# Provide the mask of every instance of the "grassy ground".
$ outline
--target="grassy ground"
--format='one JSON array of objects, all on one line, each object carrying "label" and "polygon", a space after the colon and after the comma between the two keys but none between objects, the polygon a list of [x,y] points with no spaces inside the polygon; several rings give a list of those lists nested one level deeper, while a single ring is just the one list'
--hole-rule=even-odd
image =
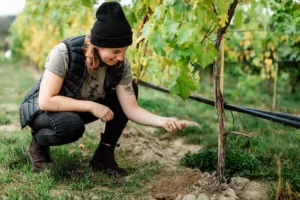
[{"label": "grassy ground", "polygon": [[[91,199],[97,196],[100,199],[146,199],[151,196],[150,183],[153,176],[162,173],[166,173],[164,168],[155,162],[139,162],[128,154],[119,162],[133,175],[124,179],[116,179],[108,177],[104,174],[91,171],[87,166],[90,157],[97,145],[94,138],[98,137],[98,132],[88,128],[84,136],[80,141],[67,145],[51,148],[51,156],[56,162],[52,168],[44,173],[33,173],[24,150],[31,140],[29,129],[9,131],[3,129],[0,135],[0,199]],[[242,154],[250,154],[256,157],[262,164],[251,174],[251,178],[258,178],[269,182],[274,194],[277,186],[272,183],[278,181],[278,160],[281,160],[281,174],[284,183],[282,188],[287,188],[286,183],[289,183],[293,192],[300,191],[300,156],[300,134],[299,130],[276,123],[243,114],[234,113],[234,124],[231,113],[226,111],[227,121],[226,129],[251,134],[251,139],[236,135],[228,136],[228,149],[241,150]],[[207,148],[217,148],[217,118],[214,107],[190,100],[183,101],[179,98],[172,99],[169,95],[140,87],[139,104],[143,107],[155,113],[167,116],[175,116],[179,118],[198,122],[202,128],[189,127],[172,138],[183,137],[187,143],[200,144]],[[22,69],[12,64],[0,64],[0,121],[1,125],[18,125],[18,107],[24,95],[37,79],[30,70]],[[226,92],[226,100],[230,99],[229,103],[258,108],[264,108],[268,107],[266,99],[267,97],[258,93],[256,97],[247,97],[246,101],[242,96],[232,90]],[[299,114],[299,96],[285,96],[280,94],[280,110]],[[203,83],[202,88],[203,96],[210,97],[211,84]],[[170,135],[156,133],[157,137],[162,140],[170,139]],[[86,144],[84,149],[78,148],[81,143]]]}]

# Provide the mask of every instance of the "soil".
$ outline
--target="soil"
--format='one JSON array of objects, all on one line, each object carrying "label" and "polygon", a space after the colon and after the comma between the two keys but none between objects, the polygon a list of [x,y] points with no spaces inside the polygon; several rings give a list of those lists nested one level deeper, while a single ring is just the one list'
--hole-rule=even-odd
[{"label": "soil", "polygon": [[[244,200],[250,200],[267,199],[268,195],[267,188],[265,184],[255,181],[250,181],[249,179],[241,177],[235,177],[228,180],[228,183],[223,183],[218,190],[216,190],[215,183],[215,179],[214,175],[207,173],[203,173],[197,169],[189,169],[179,165],[180,159],[189,151],[193,153],[198,152],[202,147],[198,145],[185,144],[182,139],[168,140],[159,140],[152,135],[159,129],[153,128],[147,128],[142,130],[129,124],[124,130],[122,136],[119,141],[121,145],[120,150],[128,152],[137,157],[142,161],[149,162],[149,160],[156,161],[169,170],[169,173],[160,174],[153,177],[151,182],[152,188],[152,199],[159,199],[194,200],[235,200],[239,199]],[[188,126],[200,126],[198,123],[186,121]]]}]

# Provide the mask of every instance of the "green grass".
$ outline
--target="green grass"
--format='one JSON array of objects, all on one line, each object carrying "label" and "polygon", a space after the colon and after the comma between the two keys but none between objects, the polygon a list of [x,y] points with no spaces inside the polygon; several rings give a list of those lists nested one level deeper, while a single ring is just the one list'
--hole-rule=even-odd
[{"label": "green grass", "polygon": [[[0,199],[91,199],[96,197],[100,199],[126,199],[130,198],[145,199],[149,194],[149,188],[145,189],[145,184],[148,183],[150,178],[162,170],[159,164],[151,161],[142,163],[137,159],[123,153],[126,159],[120,159],[119,164],[129,171],[134,176],[119,179],[110,177],[103,173],[93,171],[89,168],[88,163],[91,156],[98,144],[95,139],[99,133],[93,132],[86,132],[84,137],[81,140],[71,144],[57,147],[51,147],[51,156],[54,163],[49,170],[42,173],[36,173],[32,171],[29,160],[25,152],[26,147],[30,142],[31,138],[29,128],[23,130],[8,132],[4,130],[0,134]],[[1,106],[0,113],[0,121],[1,125],[7,125],[12,124],[19,125],[19,116],[18,109],[24,95],[35,82],[37,78],[32,76],[32,71],[27,69],[21,68],[16,65],[10,64],[0,64],[0,78],[1,82],[0,97],[0,102]],[[79,148],[79,144],[86,144],[84,149]]]},{"label": "green grass", "polygon": [[[0,199],[91,199],[96,197],[102,199],[126,199],[130,198],[145,199],[151,195],[147,184],[152,177],[164,171],[164,168],[157,163],[149,161],[141,163],[133,156],[125,152],[117,152],[120,158],[120,164],[133,175],[128,178],[117,179],[109,177],[102,173],[92,171],[88,166],[89,160],[98,143],[94,141],[98,133],[88,130],[82,139],[74,143],[57,147],[51,147],[51,157],[55,161],[51,168],[42,173],[32,172],[29,160],[26,155],[25,150],[31,139],[29,129],[10,132],[4,131],[0,132]],[[232,151],[251,156],[258,160],[261,164],[250,174],[246,174],[252,179],[262,180],[270,184],[275,192],[278,178],[277,170],[278,170],[277,160],[280,159],[282,167],[281,173],[284,183],[290,183],[293,193],[300,191],[300,181],[299,177],[300,171],[300,130],[241,113],[226,111],[226,132],[235,131],[251,135],[251,138],[230,134],[227,138],[227,148]],[[179,137],[183,137],[186,143],[199,144],[208,149],[215,149],[217,145],[217,115],[214,107],[188,99],[184,101],[178,97],[172,98],[167,94],[151,90],[143,87],[139,87],[139,104],[146,109],[160,115],[167,116],[173,116],[183,119],[194,121],[200,124],[200,127],[190,126],[175,135],[163,134],[159,131],[154,135],[161,140],[169,140]],[[0,64],[0,125],[19,124],[18,107],[24,95],[36,80],[30,71],[11,64]],[[228,103],[262,109],[268,108],[269,96],[259,93],[259,88],[255,88],[256,97],[237,95],[233,83],[228,83],[226,88],[225,99]],[[300,95],[289,95],[279,87],[278,101],[279,111],[300,114],[299,102]],[[212,98],[213,88],[211,82],[202,82],[201,87],[201,97]],[[249,157],[236,157],[246,163]],[[85,149],[78,148],[79,144],[85,144]]]},{"label": "green grass", "polygon": [[[128,178],[112,178],[103,173],[94,171],[88,167],[88,162],[92,153],[95,148],[83,149],[77,148],[80,143],[88,144],[95,141],[88,138],[86,138],[72,144],[51,148],[51,158],[55,161],[49,170],[42,173],[32,172],[29,160],[25,153],[26,147],[30,141],[29,133],[25,131],[14,131],[14,132],[1,134],[0,141],[0,160],[1,164],[0,173],[0,189],[1,191],[0,198],[9,199],[58,199],[52,191],[63,191],[63,195],[62,199],[78,198],[85,199],[89,199],[95,197],[102,199],[125,199],[130,196],[141,198],[145,196],[149,196],[149,191],[145,190],[145,183],[149,182],[149,178],[154,175],[161,172],[161,166],[155,162],[139,163],[138,160],[126,155],[127,159],[121,160],[120,165],[123,166],[133,175]],[[87,156],[86,152],[91,152]]]}]

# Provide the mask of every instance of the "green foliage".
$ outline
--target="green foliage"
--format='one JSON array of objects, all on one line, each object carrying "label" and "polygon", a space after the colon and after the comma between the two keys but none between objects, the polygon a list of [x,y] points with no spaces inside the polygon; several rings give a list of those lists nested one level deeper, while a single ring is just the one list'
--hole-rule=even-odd
[{"label": "green foliage", "polygon": [[[253,1],[251,3],[251,7],[247,8],[238,7],[235,15],[234,22],[226,34],[226,37],[230,40],[226,40],[225,55],[225,65],[230,74],[239,71],[240,80],[247,79],[247,76],[255,76],[257,81],[266,83],[265,89],[270,95],[272,94],[270,85],[276,75],[276,66],[278,66],[278,77],[288,75],[288,81],[281,80],[292,93],[296,92],[300,85],[298,81],[300,77],[299,71],[300,55],[300,50],[299,45],[300,39],[299,34],[300,26],[299,28],[300,13],[299,11],[300,3],[296,1]],[[251,90],[251,87],[244,87],[245,90]]]},{"label": "green foliage", "polygon": [[[279,65],[279,73],[287,74],[291,90],[294,94],[299,86],[298,80],[300,75],[298,67],[300,57],[299,40],[299,1],[242,1],[237,7],[233,19],[233,23],[228,22],[227,10],[233,1],[209,0],[202,1],[198,0],[185,1],[181,0],[156,0],[152,1],[146,0],[134,0],[132,5],[123,6],[132,27],[134,35],[134,44],[129,48],[127,56],[131,60],[134,78],[141,79],[166,86],[171,89],[172,95],[179,95],[184,99],[194,92],[199,92],[198,83],[200,79],[197,66],[204,68],[208,66],[218,58],[218,53],[214,47],[216,35],[216,31],[227,23],[231,23],[225,36],[231,40],[225,40],[225,56],[226,66],[230,68],[232,72],[244,72],[236,75],[242,76],[241,80],[250,74],[258,77],[262,81],[268,81],[275,77],[275,66]],[[43,67],[47,54],[53,46],[66,37],[82,34],[88,34],[93,23],[95,10],[93,6],[96,0],[70,0],[57,3],[47,0],[40,1],[32,0],[26,2],[25,10],[16,18],[11,30],[12,39],[11,44],[13,55],[30,59],[38,67]],[[237,65],[231,62],[243,62]],[[178,76],[185,77],[179,80]],[[246,32],[235,32],[241,30]],[[244,86],[246,90],[251,89]]]},{"label": "green foliage", "polygon": [[[225,174],[226,177],[240,176],[247,177],[251,176],[257,169],[261,162],[253,156],[242,152],[243,151],[238,151],[227,149],[225,160],[226,165]],[[217,158],[217,149],[216,148],[212,149],[201,149],[198,153],[194,154],[188,152],[181,160],[181,164],[188,167],[200,169],[202,172],[207,172],[212,173],[216,168],[218,159]]]},{"label": "green foliage", "polygon": [[[176,0],[168,0],[163,2],[159,0],[155,1],[133,1],[133,6],[125,10],[134,28],[134,35],[137,39],[129,50],[129,54],[130,60],[133,60],[132,68],[136,79],[150,80],[155,83],[159,84],[163,84],[170,88],[173,96],[178,95],[185,100],[193,92],[198,91],[198,87],[199,75],[191,63],[198,63],[204,68],[217,59],[218,52],[215,48],[214,41],[207,40],[207,36],[215,38],[217,28],[222,27],[228,22],[227,12],[230,5],[231,1],[208,0],[204,2],[197,0],[190,1]],[[152,68],[160,68],[164,72],[154,78],[152,74],[147,74],[153,71]],[[146,57],[146,59],[156,60],[155,65],[148,65],[148,62],[140,62],[141,57]],[[134,13],[138,16],[143,16],[138,19],[134,17]]]},{"label": "green foliage", "polygon": [[[0,41],[1,39],[0,47],[0,54],[2,53],[1,51],[5,51],[8,50],[9,44],[9,37],[8,39],[9,33],[9,28],[12,22],[15,18],[15,16],[0,16]],[[0,60],[1,62],[1,58],[0,56]]]},{"label": "green foliage", "polygon": [[37,67],[42,68],[45,62],[46,58],[52,47],[67,37],[70,37],[76,35],[89,34],[94,20],[95,13],[93,5],[96,1],[94,0],[84,0],[78,1],[72,0],[57,2],[59,1],[39,0],[28,0],[26,2],[24,10],[18,15],[11,28],[11,36],[12,40],[11,47],[14,56],[32,61]]}]

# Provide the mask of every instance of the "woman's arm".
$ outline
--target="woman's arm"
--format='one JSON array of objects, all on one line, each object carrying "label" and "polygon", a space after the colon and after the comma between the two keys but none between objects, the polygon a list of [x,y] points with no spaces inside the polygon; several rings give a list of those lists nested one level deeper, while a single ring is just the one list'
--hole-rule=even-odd
[{"label": "woman's arm", "polygon": [[39,106],[41,110],[48,111],[56,112],[61,111],[86,112],[90,112],[91,113],[100,119],[105,122],[111,120],[113,117],[113,112],[107,107],[101,104],[90,101],[80,100],[73,99],[68,97],[58,95],[63,83],[64,79],[57,75],[46,69],[44,73],[40,88],[38,102],[39,100]]},{"label": "woman's arm", "polygon": [[180,130],[186,126],[185,123],[179,121],[175,118],[164,117],[153,114],[146,110],[140,107],[139,106],[136,99],[133,88],[132,83],[125,85],[117,85],[116,90],[118,98],[124,112],[128,118],[132,121],[142,125],[149,126],[161,127],[165,129],[166,131],[170,132],[174,132]]}]

